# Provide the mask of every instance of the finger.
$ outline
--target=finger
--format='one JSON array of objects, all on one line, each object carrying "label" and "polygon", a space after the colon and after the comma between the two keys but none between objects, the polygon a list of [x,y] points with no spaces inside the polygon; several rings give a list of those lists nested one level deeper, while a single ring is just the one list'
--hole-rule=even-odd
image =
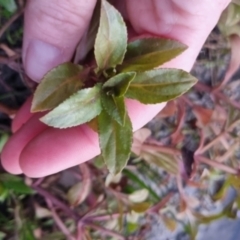
[{"label": "finger", "polygon": [[30,177],[41,177],[55,173],[65,169],[79,164],[94,157],[100,153],[98,142],[98,138],[97,134],[86,125],[82,125],[77,127],[58,130],[60,129],[49,128],[44,131],[40,134],[27,145],[22,152],[20,158],[20,164],[21,168],[26,175]]},{"label": "finger", "polygon": [[23,126],[22,125],[26,123],[33,115],[30,111],[32,99],[32,95],[31,97],[29,97],[17,113],[12,122],[12,132],[14,133],[19,129]]},{"label": "finger", "polygon": [[[47,128],[40,123],[40,127],[38,126],[39,122],[33,116],[8,142],[3,151],[2,159],[4,167],[7,171],[17,174],[22,170],[28,177],[41,177],[52,174],[81,163],[94,157],[100,153],[97,134],[90,129],[85,125],[77,127],[65,129],[61,129]],[[130,117],[133,123],[133,129],[135,130],[141,127],[158,113],[166,104],[147,105],[147,106],[133,100],[127,100],[127,106]]]},{"label": "finger", "polygon": [[139,102],[135,100],[129,99],[127,99],[126,102],[127,107],[129,116],[132,122],[133,127],[133,131],[135,131],[139,129],[144,126],[144,125],[150,121],[165,107],[166,103],[154,104],[150,104],[146,105]]},{"label": "finger", "polygon": [[24,126],[11,137],[4,147],[1,154],[1,161],[4,168],[9,172],[13,174],[21,174],[22,172],[21,168],[19,164],[19,160],[20,154],[25,146],[36,136],[45,129],[47,128],[47,126],[39,121],[40,116],[42,116],[42,114],[35,114]]},{"label": "finger", "polygon": [[[185,44],[189,47],[185,52],[178,57],[161,67],[180,68],[189,71],[192,67],[199,52],[207,37],[216,24],[223,10],[231,0],[220,0],[212,1],[204,0],[200,1],[196,0],[152,0],[148,1],[142,0],[133,0],[129,1],[125,0],[128,17],[136,33],[140,34],[148,34],[165,37],[177,40]],[[140,14],[142,18],[138,18]]]},{"label": "finger", "polygon": [[23,54],[23,59],[26,72],[32,79],[39,82],[45,73],[54,67],[62,63],[70,60],[77,45],[90,21],[93,10],[95,6],[96,0],[67,0],[69,1],[63,0],[29,0],[25,12],[25,18]]}]

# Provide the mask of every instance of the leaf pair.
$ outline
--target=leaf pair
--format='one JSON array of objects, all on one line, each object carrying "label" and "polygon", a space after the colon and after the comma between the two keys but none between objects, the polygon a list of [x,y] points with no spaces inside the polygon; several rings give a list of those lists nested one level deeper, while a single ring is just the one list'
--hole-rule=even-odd
[{"label": "leaf pair", "polygon": [[[90,121],[96,118],[102,157],[111,173],[116,174],[120,172],[125,166],[129,157],[132,141],[132,125],[126,110],[124,99],[125,97],[135,99],[146,104],[154,104],[170,100],[182,94],[195,84],[196,79],[186,72],[176,69],[154,69],[157,67],[175,57],[185,50],[186,46],[178,42],[166,39],[152,38],[141,39],[127,44],[127,31],[126,26],[120,13],[111,5],[106,0],[102,0],[101,4],[99,26],[95,41],[94,52],[97,66],[86,67],[69,63],[65,63],[48,72],[38,87],[34,95],[32,106],[32,111],[41,111],[54,109],[40,120],[48,125],[59,128],[64,128],[76,126]],[[91,87],[84,87],[89,86],[88,82],[95,82],[95,85]],[[92,21],[95,25],[97,21]]]}]

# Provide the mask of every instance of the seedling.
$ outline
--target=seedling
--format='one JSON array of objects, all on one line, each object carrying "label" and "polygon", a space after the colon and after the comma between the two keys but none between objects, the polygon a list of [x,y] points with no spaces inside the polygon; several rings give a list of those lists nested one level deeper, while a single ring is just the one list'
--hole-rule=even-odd
[{"label": "seedling", "polygon": [[99,24],[93,21],[92,26],[98,31],[95,36],[93,30],[89,31],[89,43],[95,38],[94,48],[95,64],[83,66],[71,63],[65,63],[53,69],[46,74],[36,90],[32,104],[32,112],[52,110],[39,120],[50,126],[57,128],[66,128],[88,123],[98,132],[101,151],[101,155],[111,174],[118,174],[126,165],[130,155],[132,140],[132,125],[125,106],[125,98],[135,99],[144,104],[154,104],[168,101],[181,95],[187,91],[196,83],[196,79],[188,73],[179,69],[165,69],[157,67],[177,56],[185,50],[186,46],[179,42],[168,39],[158,38],[146,38],[127,43],[127,29],[121,14],[110,4],[105,0],[101,0]]}]

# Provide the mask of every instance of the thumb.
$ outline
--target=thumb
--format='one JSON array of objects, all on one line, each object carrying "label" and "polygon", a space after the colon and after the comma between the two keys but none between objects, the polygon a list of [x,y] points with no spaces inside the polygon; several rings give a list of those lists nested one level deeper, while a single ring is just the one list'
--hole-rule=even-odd
[{"label": "thumb", "polygon": [[39,82],[45,73],[54,67],[62,63],[70,60],[78,43],[83,35],[90,21],[96,2],[96,0],[50,0],[28,0],[27,7],[26,5],[24,24],[25,22],[24,32],[23,55],[23,61],[26,73],[32,80]]}]

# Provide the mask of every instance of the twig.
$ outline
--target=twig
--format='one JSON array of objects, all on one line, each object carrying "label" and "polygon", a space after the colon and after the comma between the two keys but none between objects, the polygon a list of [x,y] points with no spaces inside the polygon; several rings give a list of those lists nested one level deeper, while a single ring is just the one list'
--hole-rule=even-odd
[{"label": "twig", "polygon": [[211,92],[211,88],[208,86],[200,82],[198,82],[198,83],[194,85],[194,88],[199,91],[207,92]]},{"label": "twig", "polygon": [[44,180],[44,176],[43,178],[40,178],[34,182],[32,186],[36,187],[40,185],[43,181]]},{"label": "twig", "polygon": [[185,195],[183,186],[182,182],[182,178],[180,174],[178,174],[176,178],[177,182],[177,185],[180,196],[185,199]]},{"label": "twig", "polygon": [[21,9],[17,12],[4,24],[0,30],[0,38],[1,38],[5,31],[10,27],[12,23],[22,15],[24,11],[24,8]]},{"label": "twig", "polygon": [[203,84],[199,83],[198,83],[193,87],[195,88],[199,91],[202,91],[207,92],[218,98],[219,98],[233,106],[238,109],[240,109],[240,105],[239,103],[235,101],[230,99],[222,93],[218,91],[214,91],[209,87]]},{"label": "twig", "polygon": [[176,129],[171,135],[172,142],[173,144],[177,144],[178,140],[178,136],[179,136],[183,128],[183,126],[185,122],[185,109],[182,101],[178,101],[179,110],[178,115],[178,124]]},{"label": "twig", "polygon": [[230,146],[230,147],[222,156],[217,159],[218,162],[224,162],[232,155],[236,148],[238,148],[240,144],[239,139],[234,143],[234,144]]},{"label": "twig", "polygon": [[87,223],[88,226],[93,229],[98,230],[99,230],[99,233],[100,231],[102,235],[105,235],[112,236],[114,239],[125,240],[125,237],[124,237],[116,232],[102,227],[91,223]]},{"label": "twig", "polygon": [[38,194],[42,195],[45,199],[46,198],[50,199],[52,203],[53,203],[71,217],[76,220],[80,219],[80,216],[75,212],[74,212],[66,205],[58,199],[56,198],[48,192],[45,190],[37,186],[32,186],[32,188],[38,192]]},{"label": "twig", "polygon": [[214,139],[212,141],[206,145],[201,149],[200,148],[196,154],[201,154],[205,152],[213,146],[219,141],[220,141],[221,138],[225,136],[224,135],[227,133],[225,131],[220,134]]},{"label": "twig", "polygon": [[85,213],[81,216],[80,220],[83,221],[87,218],[88,218],[89,214],[91,213],[99,207],[105,202],[105,199],[101,200],[103,201],[97,202]]},{"label": "twig", "polygon": [[194,106],[193,102],[190,101],[190,99],[183,95],[182,97],[181,97],[184,102],[186,102],[189,106],[193,108]]},{"label": "twig", "polygon": [[199,145],[195,152],[196,155],[198,155],[201,150],[202,149],[203,149],[205,138],[204,130],[202,129],[201,128],[199,132],[200,138],[200,140]]},{"label": "twig", "polygon": [[17,111],[18,110],[10,109],[4,105],[0,103],[0,112],[1,112],[9,116],[9,117],[14,116]]},{"label": "twig", "polygon": [[84,231],[82,222],[79,222],[77,228],[77,233],[76,240],[84,240],[85,239],[84,236]]},{"label": "twig", "polygon": [[236,127],[237,127],[238,123],[240,126],[240,119],[238,119],[232,123],[228,128],[228,129],[226,130],[231,131]]},{"label": "twig", "polygon": [[147,150],[152,150],[159,151],[163,153],[174,155],[178,154],[181,155],[181,152],[178,150],[174,148],[163,146],[157,145],[143,144],[142,147],[142,149]]},{"label": "twig", "polygon": [[[221,138],[219,139],[221,140],[219,140],[222,145],[225,149],[229,149],[229,143],[228,141],[229,135],[225,130],[225,136]],[[210,126],[210,127],[213,132],[216,136],[219,134],[219,127],[217,125],[213,124],[211,125]],[[226,126],[226,123],[225,124]]]},{"label": "twig", "polygon": [[202,156],[195,156],[196,161],[198,161],[204,163],[208,165],[219,169],[228,173],[237,175],[239,172],[239,171],[223,164],[218,162],[217,161],[208,159]]},{"label": "twig", "polygon": [[51,199],[45,198],[47,204],[51,212],[52,216],[58,227],[66,237],[69,240],[75,240],[75,239],[71,234],[67,228],[64,224],[61,219],[58,215],[54,209],[51,201],[49,200]]},{"label": "twig", "polygon": [[115,214],[102,215],[90,216],[85,220],[88,221],[105,221],[114,219],[120,217],[121,214],[119,213],[113,213]]},{"label": "twig", "polygon": [[214,139],[209,143],[203,147],[198,149],[195,153],[195,155],[203,154],[205,152],[213,146],[223,137],[228,133],[226,132],[229,132],[233,130],[239,123],[240,125],[240,119],[239,119],[235,121],[225,130],[225,131],[220,134]]},{"label": "twig", "polygon": [[4,57],[0,56],[0,63],[3,64],[9,64],[19,58],[19,55],[15,55],[11,57]]},{"label": "twig", "polygon": [[221,92],[217,92],[215,93],[214,94],[214,95],[226,102],[238,109],[240,110],[240,104],[234,100],[232,100],[222,93]]},{"label": "twig", "polygon": [[90,170],[87,164],[85,163],[83,163],[79,165],[79,167],[82,177],[81,181],[82,183],[81,191],[76,198],[74,203],[72,203],[72,206],[75,207],[82,203],[87,197],[89,194],[91,187],[91,175]]},{"label": "twig", "polygon": [[158,213],[158,211],[166,205],[171,197],[173,196],[173,193],[171,192],[166,196],[158,203],[152,207],[146,212],[151,213]]},{"label": "twig", "polygon": [[12,57],[16,55],[16,52],[11,49],[5,44],[1,43],[0,46],[1,49],[5,52],[8,57]]},{"label": "twig", "polygon": [[229,39],[231,47],[231,59],[227,70],[225,74],[224,78],[218,86],[214,89],[213,90],[213,95],[215,92],[219,92],[231,79],[234,74],[238,69],[240,64],[239,53],[240,53],[239,49],[240,43],[240,39],[238,35],[234,34],[229,37]]}]

